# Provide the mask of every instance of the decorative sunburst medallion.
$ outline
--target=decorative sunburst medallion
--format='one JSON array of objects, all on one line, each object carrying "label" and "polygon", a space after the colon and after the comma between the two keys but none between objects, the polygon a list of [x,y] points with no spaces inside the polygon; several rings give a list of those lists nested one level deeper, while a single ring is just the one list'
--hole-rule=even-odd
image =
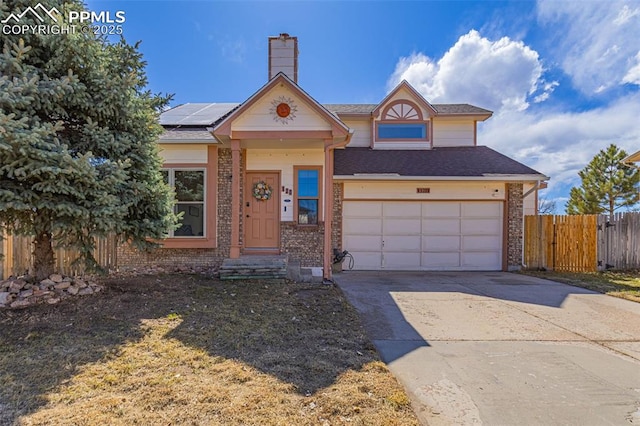
[{"label": "decorative sunburst medallion", "polygon": [[270,112],[274,120],[283,124],[287,124],[295,119],[297,110],[297,106],[291,98],[283,96],[280,96],[271,102]]}]

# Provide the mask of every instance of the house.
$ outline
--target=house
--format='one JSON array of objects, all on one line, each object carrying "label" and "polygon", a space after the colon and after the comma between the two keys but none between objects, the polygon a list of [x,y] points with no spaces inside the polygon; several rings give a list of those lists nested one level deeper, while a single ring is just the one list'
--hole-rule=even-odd
[{"label": "house", "polygon": [[629,165],[636,167],[638,167],[638,165],[633,164],[636,163],[640,163],[640,151],[638,151],[626,157],[622,160],[623,163]]},{"label": "house", "polygon": [[509,270],[521,267],[523,214],[526,203],[535,205],[537,188],[548,177],[477,142],[477,124],[491,118],[492,111],[466,104],[431,104],[404,80],[377,104],[320,104],[298,85],[298,39],[285,34],[269,38],[269,77],[267,83],[242,103],[187,103],[164,112],[159,120],[166,130],[159,140],[166,179],[177,191],[177,211],[183,213],[182,225],[163,242],[163,248],[151,254],[137,253],[123,248],[118,260],[120,264],[208,265],[255,254],[285,254],[305,268],[314,268],[329,279],[334,249],[350,251],[355,261],[354,269],[385,270]]}]

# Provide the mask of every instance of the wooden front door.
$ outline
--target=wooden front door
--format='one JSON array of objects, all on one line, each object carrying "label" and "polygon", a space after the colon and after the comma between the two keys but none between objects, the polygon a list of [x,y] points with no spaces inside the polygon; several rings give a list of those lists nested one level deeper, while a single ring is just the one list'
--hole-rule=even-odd
[{"label": "wooden front door", "polygon": [[[243,207],[244,215],[244,247],[249,250],[253,249],[266,250],[279,250],[280,244],[280,177],[279,172],[256,172],[252,171],[246,173],[244,193],[244,203]],[[257,184],[266,183],[271,189],[271,195],[269,199],[265,200],[259,200],[253,195]]]}]

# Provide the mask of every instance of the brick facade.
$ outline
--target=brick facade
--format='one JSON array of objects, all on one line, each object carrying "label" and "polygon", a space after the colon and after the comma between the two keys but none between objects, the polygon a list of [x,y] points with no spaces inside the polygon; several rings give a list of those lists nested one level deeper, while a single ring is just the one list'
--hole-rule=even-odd
[{"label": "brick facade", "polygon": [[301,267],[322,267],[323,263],[324,225],[320,223],[318,226],[298,225],[294,222],[281,222],[281,252],[284,254],[289,254],[289,260],[299,262]]},{"label": "brick facade", "polygon": [[[120,245],[118,249],[118,264],[121,269],[128,269],[140,267],[184,267],[207,268],[219,266],[225,258],[229,257],[231,241],[231,221],[232,193],[231,184],[232,168],[231,149],[218,149],[217,208],[217,237],[218,247],[210,249],[169,249],[163,248],[148,252],[140,252],[127,245]],[[293,222],[281,222],[281,252],[289,254],[292,261],[298,261],[302,267],[321,267],[323,263],[322,253],[323,249],[324,225],[314,226],[299,226]],[[244,187],[244,171],[246,167],[246,157],[244,149],[241,153],[241,177],[240,212],[242,210]],[[240,220],[240,242],[243,246],[243,228]],[[342,229],[334,230],[334,235],[340,235]],[[341,218],[339,218],[337,226],[341,227]]]},{"label": "brick facade", "polygon": [[343,205],[344,183],[334,183],[333,188],[333,211],[332,234],[332,250],[335,248],[342,250],[342,211]]},{"label": "brick facade", "polygon": [[523,243],[523,183],[508,183],[507,186],[507,216],[507,269],[510,271],[521,269],[522,265]]},{"label": "brick facade", "polygon": [[230,149],[218,149],[218,156],[217,197],[217,248],[194,248],[190,249],[162,248],[148,252],[142,252],[134,249],[127,244],[121,244],[118,248],[118,266],[122,269],[159,266],[166,267],[184,267],[207,268],[216,267],[229,255],[231,232],[231,176],[232,166]]}]

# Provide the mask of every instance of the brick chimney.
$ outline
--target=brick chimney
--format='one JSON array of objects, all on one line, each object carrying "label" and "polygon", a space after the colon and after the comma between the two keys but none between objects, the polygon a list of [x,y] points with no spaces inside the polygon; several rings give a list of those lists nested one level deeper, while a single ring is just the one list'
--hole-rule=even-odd
[{"label": "brick chimney", "polygon": [[281,71],[297,84],[298,80],[298,42],[297,37],[292,37],[285,33],[281,33],[279,36],[269,37],[269,81]]}]

